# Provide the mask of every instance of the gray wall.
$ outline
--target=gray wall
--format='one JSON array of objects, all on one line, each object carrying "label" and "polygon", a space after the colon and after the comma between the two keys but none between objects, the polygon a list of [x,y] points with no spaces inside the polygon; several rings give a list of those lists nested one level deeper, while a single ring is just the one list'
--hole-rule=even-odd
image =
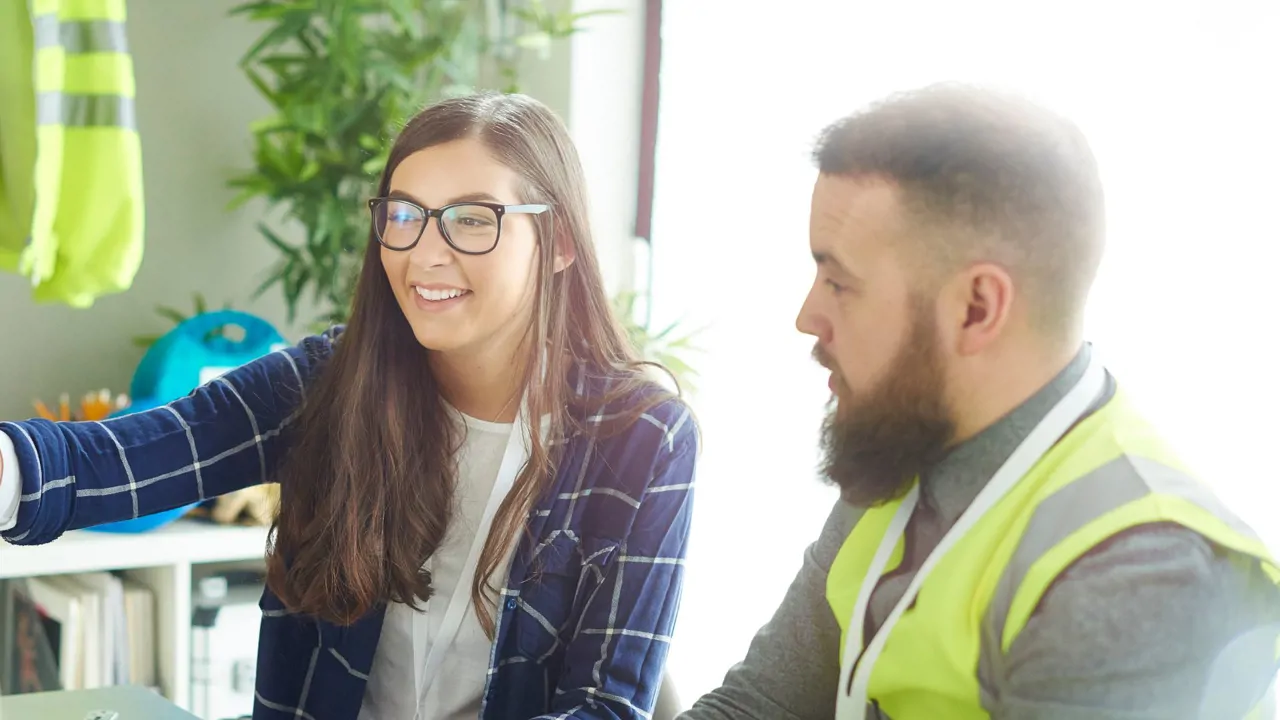
[{"label": "gray wall", "polygon": [[[125,391],[142,352],[130,343],[131,336],[166,331],[171,325],[153,312],[158,303],[189,309],[193,292],[201,292],[212,304],[227,300],[276,324],[292,340],[301,330],[284,326],[284,305],[276,288],[255,302],[249,298],[276,254],[254,229],[265,207],[254,203],[229,213],[224,208],[231,196],[223,181],[251,163],[248,125],[269,111],[237,66],[237,60],[261,32],[258,26],[226,14],[236,1],[130,0],[128,27],[138,89],[138,120],[142,137],[146,212],[146,252],[134,285],[128,292],[103,298],[88,310],[33,303],[26,279],[15,274],[0,274],[0,420],[31,417],[33,397],[53,402],[62,391],[77,396],[96,388]],[[639,90],[617,83],[618,66],[639,67],[640,57],[614,59],[601,65],[598,45],[590,50],[598,72],[590,83],[571,79],[570,58],[580,56],[567,40],[546,59],[533,59],[522,71],[524,88],[567,117],[574,86],[609,108],[598,120],[607,126],[610,112],[632,112],[630,107],[599,94],[604,90],[626,99]],[[583,146],[584,161],[617,178],[592,187],[602,209],[624,206],[628,194],[634,192],[634,168],[611,156],[592,163],[592,149]],[[628,282],[629,249],[616,232],[600,239],[602,259],[611,285]],[[595,148],[634,147],[636,140],[614,121],[614,137],[599,129],[588,130]],[[596,19],[593,26],[610,35],[639,32],[641,18],[634,12],[625,17]]]}]

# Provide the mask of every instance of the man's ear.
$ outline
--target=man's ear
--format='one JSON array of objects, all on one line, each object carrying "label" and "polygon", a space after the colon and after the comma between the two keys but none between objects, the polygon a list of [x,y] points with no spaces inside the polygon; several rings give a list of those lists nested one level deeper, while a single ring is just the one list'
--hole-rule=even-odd
[{"label": "man's ear", "polygon": [[562,233],[558,233],[555,245],[556,253],[554,260],[554,272],[558,273],[572,265],[576,258],[576,252],[572,240]]},{"label": "man's ear", "polygon": [[1005,268],[993,263],[976,263],[960,273],[944,287],[940,300],[947,309],[944,316],[948,322],[949,333],[954,339],[957,352],[962,355],[971,355],[979,352],[996,340],[1010,322],[1016,290],[1013,279]]}]

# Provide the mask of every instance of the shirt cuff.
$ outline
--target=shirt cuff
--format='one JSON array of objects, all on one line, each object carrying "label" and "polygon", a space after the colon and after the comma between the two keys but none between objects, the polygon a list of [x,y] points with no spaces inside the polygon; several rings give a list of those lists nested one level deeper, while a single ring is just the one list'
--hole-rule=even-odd
[{"label": "shirt cuff", "polygon": [[6,531],[11,529],[16,525],[21,489],[21,478],[17,455],[11,439],[6,433],[0,430],[0,462],[3,466],[0,470],[0,531]]}]

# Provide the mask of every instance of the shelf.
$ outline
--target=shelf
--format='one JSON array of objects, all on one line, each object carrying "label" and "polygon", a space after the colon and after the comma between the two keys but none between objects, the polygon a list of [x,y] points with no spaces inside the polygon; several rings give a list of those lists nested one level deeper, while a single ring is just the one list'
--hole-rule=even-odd
[{"label": "shelf", "polygon": [[151,588],[155,595],[157,615],[157,655],[159,679],[163,694],[183,709],[190,705],[191,667],[192,566],[210,563],[232,563],[264,560],[268,530],[264,527],[223,526],[193,519],[181,519],[161,528],[140,534],[123,534],[73,530],[47,545],[15,546],[0,541],[0,579],[99,571],[124,570],[132,578]]},{"label": "shelf", "polygon": [[222,526],[195,520],[181,519],[162,528],[140,534],[119,534],[80,530],[67,533],[52,543],[34,546],[15,546],[0,542],[0,578],[8,578],[85,572],[89,571],[133,569],[182,564],[252,560],[265,558],[267,527]]}]

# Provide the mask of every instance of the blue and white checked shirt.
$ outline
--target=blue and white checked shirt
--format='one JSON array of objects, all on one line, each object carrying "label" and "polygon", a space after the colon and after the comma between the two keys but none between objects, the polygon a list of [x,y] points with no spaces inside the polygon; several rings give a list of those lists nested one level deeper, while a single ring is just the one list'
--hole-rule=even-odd
[{"label": "blue and white checked shirt", "polygon": [[[690,519],[697,435],[689,410],[676,399],[655,406],[628,431],[607,438],[578,434],[568,439],[553,490],[537,504],[514,557],[503,595],[481,713],[482,720],[522,720],[532,718],[648,718],[658,693],[679,602]],[[285,448],[281,432],[293,418],[310,381],[330,355],[340,328],[235,370],[167,406],[103,422],[53,423],[42,420],[0,423],[15,447],[23,487],[15,526],[0,536],[14,544],[49,543],[65,531],[175,508],[269,480]],[[356,720],[385,613],[380,608],[346,628],[287,613],[270,590],[263,596],[254,720]],[[603,390],[602,382],[575,371],[577,387],[589,395]],[[530,564],[537,557],[540,576],[531,579]]]}]

